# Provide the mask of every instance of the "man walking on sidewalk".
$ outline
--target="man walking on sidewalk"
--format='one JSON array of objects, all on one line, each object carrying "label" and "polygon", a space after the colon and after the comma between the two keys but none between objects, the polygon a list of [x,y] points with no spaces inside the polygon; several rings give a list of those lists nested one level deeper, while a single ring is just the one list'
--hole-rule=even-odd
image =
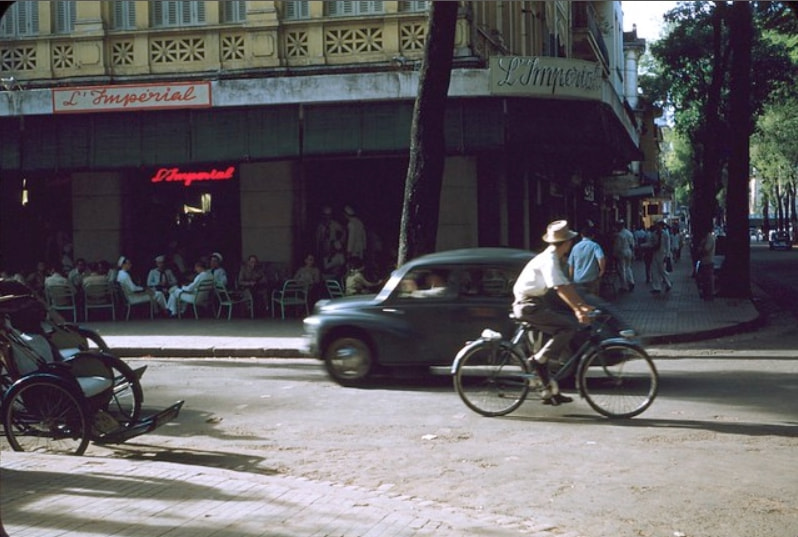
[{"label": "man walking on sidewalk", "polygon": [[621,290],[634,291],[635,283],[632,266],[635,247],[635,239],[632,233],[626,226],[624,220],[620,220],[616,225],[616,232],[613,242],[613,253],[617,267],[620,283]]},{"label": "man walking on sidewalk", "polygon": [[672,284],[665,270],[665,258],[671,255],[671,244],[668,229],[666,222],[663,220],[656,225],[656,229],[654,233],[654,250],[652,260],[652,287],[651,294],[659,294],[662,290],[662,285],[664,285],[666,293],[672,289]]}]

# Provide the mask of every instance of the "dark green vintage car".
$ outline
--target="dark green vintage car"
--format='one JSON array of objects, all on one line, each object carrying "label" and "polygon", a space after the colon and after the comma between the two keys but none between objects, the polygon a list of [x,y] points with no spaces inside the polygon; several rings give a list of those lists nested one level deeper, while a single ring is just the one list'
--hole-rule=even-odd
[{"label": "dark green vintage car", "polygon": [[324,361],[327,371],[340,384],[350,386],[360,384],[375,372],[411,367],[449,366],[458,351],[466,341],[478,337],[485,327],[510,335],[514,327],[510,317],[513,285],[519,273],[535,253],[529,251],[506,248],[475,248],[440,252],[419,257],[396,270],[378,294],[354,296],[318,301],[312,315],[303,320],[307,353]]}]

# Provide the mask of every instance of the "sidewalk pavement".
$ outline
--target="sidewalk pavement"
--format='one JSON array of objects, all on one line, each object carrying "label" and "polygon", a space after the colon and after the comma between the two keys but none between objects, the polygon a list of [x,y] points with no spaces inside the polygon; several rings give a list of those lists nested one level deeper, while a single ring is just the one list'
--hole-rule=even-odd
[{"label": "sidewalk pavement", "polygon": [[[86,457],[68,457],[3,451],[0,469],[2,477],[0,512],[6,532],[13,537],[66,537],[100,535],[159,537],[344,536],[348,537],[495,536],[528,535],[546,537],[576,535],[557,525],[535,519],[512,519],[501,514],[457,510],[420,499],[396,495],[387,490],[372,490],[282,475],[261,475],[207,467],[158,462]],[[123,321],[86,324],[97,330],[120,356],[206,357],[223,356],[301,357],[301,321],[264,319]],[[671,275],[675,286],[670,292],[652,296],[645,282],[642,262],[635,265],[637,284],[633,293],[621,293],[612,306],[635,329],[648,346],[716,337],[756,327],[760,316],[750,300],[717,299],[707,302],[699,298],[688,261],[682,260]]]}]

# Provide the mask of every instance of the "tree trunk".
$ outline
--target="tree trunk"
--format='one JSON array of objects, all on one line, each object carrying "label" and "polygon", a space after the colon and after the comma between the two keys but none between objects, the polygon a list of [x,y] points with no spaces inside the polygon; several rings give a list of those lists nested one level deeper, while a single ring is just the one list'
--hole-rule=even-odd
[{"label": "tree trunk", "polygon": [[423,60],[421,66],[418,92],[414,108],[411,132],[409,164],[406,178],[398,248],[397,267],[420,255],[434,251],[436,244],[439,211],[445,156],[444,120],[453,56],[454,38],[459,2],[430,2],[429,23]]},{"label": "tree trunk", "polygon": [[693,245],[697,246],[706,234],[713,231],[713,219],[717,210],[717,188],[720,183],[721,172],[720,129],[720,106],[724,75],[723,46],[722,34],[725,10],[723,2],[717,2],[712,16],[713,28],[713,67],[711,84],[708,90],[706,105],[704,112],[704,124],[696,137],[701,149],[701,165],[695,170],[693,180],[694,189],[691,206],[692,235],[695,239]]},{"label": "tree trunk", "polygon": [[725,263],[720,276],[720,289],[722,295],[738,298],[747,298],[751,297],[750,280],[750,253],[748,221],[750,165],[749,142],[752,129],[752,114],[750,105],[751,93],[751,50],[753,38],[753,27],[751,6],[750,2],[734,2],[730,10],[730,35],[731,51],[729,113],[729,119],[731,134],[731,152],[729,160],[727,195],[727,230],[726,259],[731,262]]}]

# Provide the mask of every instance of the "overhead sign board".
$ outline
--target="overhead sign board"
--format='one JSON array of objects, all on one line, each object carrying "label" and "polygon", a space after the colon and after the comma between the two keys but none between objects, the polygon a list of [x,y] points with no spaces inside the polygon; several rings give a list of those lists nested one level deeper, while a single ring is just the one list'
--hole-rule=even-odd
[{"label": "overhead sign board", "polygon": [[57,88],[52,90],[53,106],[54,113],[85,113],[195,108],[207,108],[212,106],[210,82],[187,82],[183,83],[149,84],[143,85],[123,85]]},{"label": "overhead sign board", "polygon": [[587,61],[553,57],[492,56],[490,60],[490,93],[498,95],[533,96],[546,97],[564,97],[600,100],[602,96],[603,79],[600,64]]}]

